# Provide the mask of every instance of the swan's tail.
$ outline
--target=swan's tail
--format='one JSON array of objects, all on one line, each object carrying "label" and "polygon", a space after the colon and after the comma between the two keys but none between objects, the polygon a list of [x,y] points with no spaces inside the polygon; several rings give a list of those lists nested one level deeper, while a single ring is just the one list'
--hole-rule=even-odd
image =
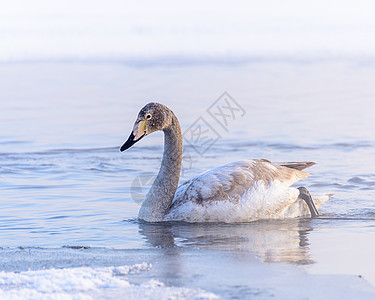
[{"label": "swan's tail", "polygon": [[[298,197],[297,201],[296,201],[285,210],[284,217],[292,218],[299,217],[304,217],[311,216],[311,212],[308,205],[305,200],[304,200],[300,197]],[[332,194],[312,194],[311,196],[316,208],[318,208],[332,196],[334,195]]]},{"label": "swan's tail", "polygon": [[313,194],[311,195],[314,203],[316,207],[317,208],[318,208],[324,203],[330,199],[333,195],[332,193],[328,194]]}]

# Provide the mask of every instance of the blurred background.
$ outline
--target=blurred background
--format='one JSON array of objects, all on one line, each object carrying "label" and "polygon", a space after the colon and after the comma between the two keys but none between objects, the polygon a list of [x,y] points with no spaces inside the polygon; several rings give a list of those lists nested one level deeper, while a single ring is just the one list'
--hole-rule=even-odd
[{"label": "blurred background", "polygon": [[221,62],[232,63],[265,59],[276,59],[307,60],[349,58],[365,59],[373,56],[375,44],[374,36],[375,24],[373,0],[349,1],[330,0],[304,1],[288,0],[284,1],[270,0],[260,2],[256,1],[191,1],[184,3],[163,0],[156,3],[152,1],[126,1],[108,0],[104,5],[102,1],[77,1],[67,0],[62,3],[38,0],[32,2],[16,0],[2,5],[0,16],[0,61],[4,63],[45,61],[88,62],[92,61],[119,62],[135,65],[163,64],[210,63]]}]

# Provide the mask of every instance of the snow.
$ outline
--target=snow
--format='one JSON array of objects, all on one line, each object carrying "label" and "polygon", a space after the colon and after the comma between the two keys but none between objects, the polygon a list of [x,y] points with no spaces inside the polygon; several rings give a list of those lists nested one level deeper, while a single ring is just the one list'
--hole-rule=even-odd
[{"label": "snow", "polygon": [[126,275],[149,271],[152,265],[145,263],[127,266],[96,268],[84,267],[60,269],[53,269],[19,272],[21,273],[0,271],[0,299],[77,299],[81,300],[92,299],[113,299],[117,298],[136,299],[218,299],[215,295],[199,289],[191,289],[180,287],[167,287],[162,282],[153,279],[140,284],[133,284],[125,277]]}]

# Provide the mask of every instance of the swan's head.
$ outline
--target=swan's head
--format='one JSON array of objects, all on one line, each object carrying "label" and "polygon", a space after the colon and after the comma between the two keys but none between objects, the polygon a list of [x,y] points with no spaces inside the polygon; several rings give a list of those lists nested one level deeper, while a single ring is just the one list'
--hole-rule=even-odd
[{"label": "swan's head", "polygon": [[172,112],[165,106],[161,104],[152,102],[144,106],[140,111],[137,118],[132,131],[128,139],[121,148],[120,150],[123,151],[129,148],[145,136],[159,130],[163,130],[171,125],[172,119]]}]

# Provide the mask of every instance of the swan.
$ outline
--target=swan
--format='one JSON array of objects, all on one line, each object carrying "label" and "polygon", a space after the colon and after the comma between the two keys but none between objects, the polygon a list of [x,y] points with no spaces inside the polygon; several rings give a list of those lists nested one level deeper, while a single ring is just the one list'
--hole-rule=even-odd
[{"label": "swan", "polygon": [[228,223],[249,222],[261,219],[271,219],[292,218],[306,216],[315,217],[319,215],[317,207],[329,199],[332,194],[318,195],[312,197],[305,187],[295,188],[290,185],[310,175],[302,170],[315,164],[314,162],[307,162],[273,163],[265,159],[242,160],[234,162],[212,169],[194,177],[185,182],[178,187],[183,148],[183,141],[179,121],[173,112],[166,106],[159,103],[152,102],[145,105],[139,113],[130,136],[120,149],[121,153],[148,135],[159,130],[164,131],[164,151],[160,169],[139,210],[138,219],[148,222],[178,221],[191,222],[223,222]]}]

